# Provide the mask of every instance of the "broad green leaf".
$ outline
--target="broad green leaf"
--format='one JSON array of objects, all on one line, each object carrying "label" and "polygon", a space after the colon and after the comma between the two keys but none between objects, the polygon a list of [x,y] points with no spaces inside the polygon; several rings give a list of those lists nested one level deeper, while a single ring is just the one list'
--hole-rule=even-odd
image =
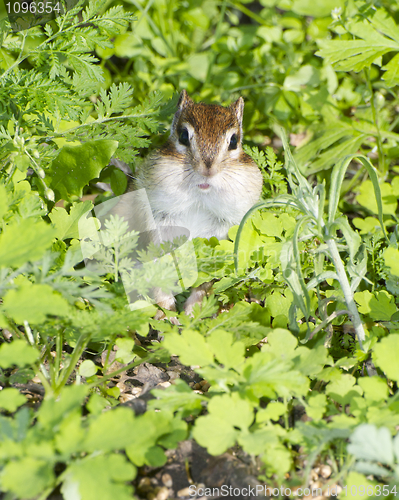
[{"label": "broad green leaf", "polygon": [[89,360],[84,360],[80,366],[78,371],[80,376],[86,377],[90,377],[96,374],[98,369],[98,368],[94,363],[93,361]]},{"label": "broad green leaf", "polygon": [[4,185],[0,185],[0,220],[4,216],[8,209],[9,204],[8,199],[8,197],[6,189]]},{"label": "broad green leaf", "polygon": [[114,410],[103,413],[91,422],[85,441],[85,449],[92,452],[97,451],[110,451],[119,449],[123,449],[134,442],[134,428],[136,424],[133,411],[127,408],[120,407]]},{"label": "broad green leaf", "polygon": [[260,455],[265,453],[269,453],[275,446],[279,444],[278,435],[277,431],[272,427],[268,427],[270,428],[257,429],[253,432],[242,432],[238,437],[238,442],[243,448],[246,452],[252,455]]},{"label": "broad green leaf", "polygon": [[390,268],[390,273],[394,275],[395,276],[399,276],[399,250],[393,247],[388,247],[385,251],[383,255],[384,261],[386,265],[386,266]]},{"label": "broad green leaf", "polygon": [[37,284],[32,284],[28,285],[23,285],[16,290],[11,290],[4,296],[3,309],[13,320],[21,325],[25,320],[32,323],[41,323],[46,320],[46,315],[63,316],[67,315],[69,310],[66,300],[52,289],[49,285]]},{"label": "broad green leaf", "polygon": [[218,361],[226,367],[230,368],[234,368],[244,361],[245,345],[239,341],[235,340],[233,334],[229,332],[219,329],[215,329],[207,339],[207,343],[215,355]]},{"label": "broad green leaf", "polygon": [[382,401],[388,398],[388,392],[389,394],[388,386],[385,379],[374,376],[375,377],[361,377],[358,379],[358,383],[363,390],[365,399],[369,401]]},{"label": "broad green leaf", "polygon": [[363,392],[361,388],[356,385],[356,379],[352,375],[346,374],[341,374],[340,379],[329,383],[326,389],[326,393],[333,399],[337,402],[342,405],[350,404],[352,398],[362,394]]},{"label": "broad green leaf", "polygon": [[214,363],[213,354],[202,335],[193,330],[184,330],[182,334],[173,333],[169,334],[165,337],[164,344],[165,348],[172,354],[178,355],[182,363],[186,365],[198,365],[202,366]]},{"label": "broad green leaf", "polygon": [[82,426],[82,418],[79,410],[66,416],[61,422],[57,433],[55,437],[55,446],[58,451],[64,454],[69,455],[79,452],[85,449],[83,445],[86,435],[86,430]]},{"label": "broad green leaf", "polygon": [[60,398],[55,399],[54,397],[45,399],[41,405],[38,414],[38,420],[44,428],[52,429],[56,428],[72,413],[81,413],[81,406],[89,390],[88,386],[80,385],[71,385],[63,388]]},{"label": "broad green leaf", "polygon": [[392,438],[390,432],[385,426],[378,429],[375,425],[363,424],[356,428],[350,438],[350,442],[348,446],[348,452],[355,456],[359,460],[368,460],[378,462],[392,466],[394,459]]},{"label": "broad green leaf", "polygon": [[383,79],[386,81],[385,82],[388,87],[392,87],[398,84],[399,84],[399,54],[397,54],[389,61],[390,62],[381,68],[387,72],[383,75]]},{"label": "broad green leaf", "polygon": [[239,434],[239,432],[230,425],[227,424],[222,418],[211,415],[207,415],[197,419],[193,428],[192,434],[197,443],[206,448],[210,454],[216,456],[222,454],[229,448],[234,445]]},{"label": "broad green leaf", "polygon": [[265,452],[262,456],[262,460],[265,464],[268,471],[276,476],[281,484],[282,484],[286,475],[292,467],[292,456],[289,450],[280,443],[270,449],[267,446]]},{"label": "broad green leaf", "polygon": [[23,458],[7,463],[2,472],[1,478],[2,488],[4,491],[8,491],[14,494],[19,498],[27,499],[32,499],[43,493],[45,489],[54,484],[55,478],[52,465],[40,459],[28,457]]},{"label": "broad green leaf", "polygon": [[92,201],[85,201],[82,203],[74,203],[71,208],[69,214],[64,208],[58,207],[54,207],[49,216],[52,222],[55,226],[57,232],[55,236],[60,240],[72,238],[78,239],[80,235],[85,234],[85,236],[89,236],[93,221],[96,223],[96,219],[91,217],[92,218],[87,219],[87,215],[93,207]]},{"label": "broad green leaf", "polygon": [[373,320],[388,321],[397,310],[394,299],[394,297],[384,290],[372,293],[367,290],[360,292],[356,292],[354,295],[355,300],[359,305],[359,311],[363,314],[368,314]]},{"label": "broad green leaf", "polygon": [[252,406],[245,398],[241,398],[237,392],[230,394],[225,394],[221,396],[214,396],[210,401],[208,405],[208,411],[211,415],[219,418],[225,421],[226,424],[243,429],[247,429],[254,420],[254,411]]},{"label": "broad green leaf", "polygon": [[133,493],[132,486],[125,483],[134,479],[136,474],[136,470],[134,466],[128,462],[124,456],[120,454],[110,454],[112,455],[89,456],[76,461],[69,465],[67,469],[64,473],[65,477],[61,490],[65,500],[97,500],[101,498],[101,500],[131,500]]},{"label": "broad green leaf", "polygon": [[373,353],[373,361],[388,377],[398,382],[399,380],[399,366],[398,362],[399,350],[399,334],[391,334],[387,337],[383,338],[374,346]]},{"label": "broad green leaf", "polygon": [[303,395],[307,392],[309,385],[309,380],[298,371],[293,369],[292,362],[279,358],[273,358],[267,350],[253,355],[252,357],[247,359],[243,367],[240,371],[245,378],[250,390],[257,397],[268,397],[274,400],[277,396],[282,397],[287,397],[291,395]]},{"label": "broad green leaf", "polygon": [[308,406],[306,406],[306,414],[311,418],[316,421],[321,420],[325,412],[327,404],[327,399],[325,394],[312,393],[308,400]]},{"label": "broad green leaf", "polygon": [[[378,213],[378,207],[376,201],[373,185],[371,180],[365,180],[360,186],[359,191],[359,195],[357,195],[356,200],[359,204],[371,211],[373,213]],[[380,182],[379,185],[381,193],[382,209],[384,214],[388,214],[395,215],[398,202],[397,196],[393,193],[392,186],[389,184],[384,182]]]},{"label": "broad green leaf", "polygon": [[[339,493],[339,497],[346,500],[360,500],[368,497],[361,492],[367,492],[367,489],[369,486],[371,491],[376,492],[375,485],[376,487],[376,482],[371,481],[364,475],[354,471],[353,471],[348,474],[345,480],[344,485],[345,489]],[[332,493],[338,498],[338,493],[336,489],[336,493]],[[332,487],[329,491],[333,492]]]},{"label": "broad green leaf", "polygon": [[49,177],[51,177],[51,188],[57,193],[57,199],[69,199],[70,196],[76,196],[81,197],[83,187],[88,184],[91,180],[99,176],[100,172],[108,163],[118,146],[118,142],[111,140],[101,139],[99,140],[92,140],[80,145],[76,146],[65,145],[60,151],[57,157],[52,163],[49,170]]},{"label": "broad green leaf", "polygon": [[161,412],[148,411],[145,414],[135,418],[134,423],[129,432],[129,444],[126,448],[126,453],[129,458],[135,465],[140,466],[146,464],[156,467],[161,466],[167,461],[167,457],[161,448],[155,445],[159,438],[165,436],[174,430],[173,423],[173,415],[165,411]]},{"label": "broad green leaf", "polygon": [[322,18],[330,16],[332,10],[339,7],[344,8],[345,4],[344,0],[323,0],[323,2],[318,2],[316,3],[311,0],[294,0],[292,3],[291,10],[297,14],[305,16],[309,16],[318,18]]},{"label": "broad green leaf", "polygon": [[188,58],[188,73],[194,78],[202,82],[204,82],[207,76],[209,65],[209,56],[207,53],[204,52],[200,53],[194,54]]},{"label": "broad green leaf", "polygon": [[133,360],[136,355],[137,354],[133,353],[134,341],[133,339],[125,338],[120,338],[116,340],[116,344],[118,348],[116,352],[115,359],[121,363],[129,363]]},{"label": "broad green leaf", "polygon": [[4,409],[7,411],[12,413],[16,411],[19,406],[23,405],[27,401],[25,396],[20,393],[17,389],[13,388],[4,388],[0,393],[0,408]]},{"label": "broad green leaf", "polygon": [[23,340],[16,339],[9,343],[3,343],[0,347],[0,366],[5,369],[13,366],[14,365],[21,367],[35,363],[39,357],[39,352],[33,347],[27,344],[27,342]]},{"label": "broad green leaf", "polygon": [[193,389],[187,385],[187,383],[181,379],[176,379],[172,385],[163,390],[159,389],[153,389],[152,393],[157,399],[148,401],[148,408],[161,408],[165,411],[175,412],[182,409],[183,415],[198,414],[202,408],[201,402],[206,399],[192,390]]},{"label": "broad green leaf", "polygon": [[286,405],[280,402],[270,402],[265,409],[259,409],[256,413],[256,423],[266,422],[271,420],[278,421],[280,416],[282,416],[287,410]]},{"label": "broad green leaf", "polygon": [[55,229],[41,220],[33,221],[30,219],[26,219],[19,222],[8,225],[0,236],[0,267],[6,267],[10,266],[17,267],[22,265],[27,262],[34,262],[42,257],[44,253],[51,245],[56,233]]}]

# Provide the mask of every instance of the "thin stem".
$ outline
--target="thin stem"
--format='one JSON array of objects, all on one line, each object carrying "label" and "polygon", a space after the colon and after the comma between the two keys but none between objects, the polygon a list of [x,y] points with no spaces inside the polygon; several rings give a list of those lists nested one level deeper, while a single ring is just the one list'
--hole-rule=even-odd
[{"label": "thin stem", "polygon": [[315,335],[332,321],[341,315],[345,315],[350,314],[350,311],[346,310],[338,310],[340,311],[335,311],[318,325],[311,333],[308,339],[312,339],[314,335]]},{"label": "thin stem", "polygon": [[69,362],[68,366],[64,369],[60,376],[60,381],[57,385],[55,393],[58,393],[64,386],[67,382],[72,373],[76,367],[76,365],[90,339],[91,335],[86,333],[82,333],[79,337]]},{"label": "thin stem", "polygon": [[362,343],[365,339],[365,333],[363,325],[357,309],[345,269],[341,259],[339,253],[335,240],[330,238],[326,240],[326,242],[329,249],[332,260],[335,267],[342,290],[344,294],[346,304],[348,308],[350,317],[353,323],[361,350],[365,351]]},{"label": "thin stem", "polygon": [[374,100],[374,95],[370,77],[370,70],[365,68],[364,72],[366,80],[371,96],[370,102],[372,111],[373,119],[377,132],[377,144],[380,170],[385,176],[386,172],[385,159],[383,151],[382,142],[381,132],[380,131],[378,118]]}]

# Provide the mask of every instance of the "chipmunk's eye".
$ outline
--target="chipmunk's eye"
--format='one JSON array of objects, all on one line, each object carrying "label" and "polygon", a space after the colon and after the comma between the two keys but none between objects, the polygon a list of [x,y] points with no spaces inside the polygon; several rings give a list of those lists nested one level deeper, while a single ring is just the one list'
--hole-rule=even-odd
[{"label": "chipmunk's eye", "polygon": [[184,128],[180,130],[179,141],[182,145],[188,146],[189,144],[189,134],[187,129],[186,128]]},{"label": "chipmunk's eye", "polygon": [[234,133],[231,137],[229,145],[229,150],[237,149],[237,145],[238,143],[237,139],[237,135],[235,134]]}]

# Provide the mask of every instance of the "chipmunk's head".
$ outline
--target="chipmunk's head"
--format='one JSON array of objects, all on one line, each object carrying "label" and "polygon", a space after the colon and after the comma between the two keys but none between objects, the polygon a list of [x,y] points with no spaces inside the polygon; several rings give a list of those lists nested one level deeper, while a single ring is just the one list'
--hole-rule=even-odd
[{"label": "chipmunk's head", "polygon": [[242,138],[242,124],[244,104],[242,97],[227,107],[212,104],[196,103],[189,97],[185,90],[182,90],[178,104],[178,108],[173,120],[169,143],[174,148],[175,154],[182,155],[186,164],[203,177],[210,178],[221,171],[238,162],[245,162],[248,157],[242,150],[241,144]]}]

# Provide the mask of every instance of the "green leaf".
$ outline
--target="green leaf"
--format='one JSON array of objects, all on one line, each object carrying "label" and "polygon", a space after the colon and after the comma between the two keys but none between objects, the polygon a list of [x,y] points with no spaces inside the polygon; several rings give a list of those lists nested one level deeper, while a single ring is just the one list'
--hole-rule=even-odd
[{"label": "green leaf", "polygon": [[178,355],[182,363],[186,365],[199,365],[201,366],[208,365],[214,362],[213,355],[203,336],[196,331],[192,330],[184,330],[182,334],[172,333],[167,335],[164,341],[165,348],[172,354]]},{"label": "green leaf", "polygon": [[390,334],[389,336],[382,339],[374,346],[373,353],[373,361],[388,377],[398,382],[399,380],[399,366],[398,362],[399,348],[399,334]]},{"label": "green leaf", "polygon": [[330,382],[326,388],[326,392],[330,397],[343,406],[350,403],[353,397],[360,395],[362,395],[363,391],[360,387],[356,385],[356,379],[352,375],[346,374],[341,374],[339,380]]},{"label": "green leaf", "polygon": [[325,394],[312,393],[308,400],[308,405],[310,405],[306,407],[306,412],[309,417],[316,421],[321,420],[325,412],[327,404],[327,399]]},{"label": "green leaf", "polygon": [[52,163],[49,170],[49,177],[51,177],[51,188],[58,193],[56,199],[69,199],[71,195],[81,197],[83,187],[88,184],[91,180],[98,177],[101,171],[108,163],[118,146],[117,141],[103,139],[101,140],[93,140],[77,146],[65,145],[60,151],[57,157]]},{"label": "green leaf", "polygon": [[34,262],[42,257],[44,253],[51,245],[56,233],[55,229],[41,220],[33,221],[30,219],[26,219],[19,222],[8,225],[0,236],[0,267],[6,267],[10,266],[17,267],[22,265],[27,262]]},{"label": "green leaf", "polygon": [[252,455],[260,455],[275,447],[275,446],[279,444],[278,433],[274,428],[270,427],[270,428],[257,429],[253,432],[243,432],[239,435],[238,439],[238,443],[242,446],[244,450]]},{"label": "green leaf", "polygon": [[25,320],[32,323],[41,323],[45,321],[46,315],[63,316],[67,315],[69,310],[66,300],[52,289],[49,285],[35,284],[23,285],[16,290],[11,290],[4,296],[3,309],[14,321],[21,325]]},{"label": "green leaf", "polygon": [[80,375],[84,377],[90,377],[96,374],[98,369],[98,368],[94,363],[94,362],[90,360],[86,360],[82,362],[82,363],[79,367],[79,371],[78,369],[79,375]]},{"label": "green leaf", "polygon": [[390,273],[396,276],[399,276],[399,250],[393,247],[388,247],[385,251],[383,255],[384,261],[386,266],[390,268]]},{"label": "green leaf", "polygon": [[131,485],[123,484],[129,481],[133,480],[136,474],[136,470],[134,466],[128,462],[124,456],[120,454],[110,454],[112,455],[89,456],[74,462],[70,465],[64,473],[65,477],[61,490],[65,500],[74,500],[78,498],[81,500],[97,500],[100,498],[103,500],[131,500],[133,495],[133,490]]},{"label": "green leaf", "polygon": [[233,393],[231,394],[225,394],[221,396],[214,396],[210,401],[208,405],[208,412],[212,415],[217,417],[225,421],[225,423],[242,429],[248,428],[254,420],[254,411],[251,404],[237,393]]},{"label": "green leaf", "polygon": [[118,338],[115,343],[118,348],[115,359],[119,362],[125,364],[129,363],[133,360],[136,355],[133,351],[134,345],[134,340],[129,338]]},{"label": "green leaf", "polygon": [[65,417],[61,422],[57,433],[55,437],[55,445],[57,450],[63,454],[70,455],[84,450],[83,444],[86,436],[86,430],[82,426],[81,412],[79,411],[65,416]]},{"label": "green leaf", "polygon": [[48,398],[44,400],[39,409],[37,419],[44,428],[51,429],[57,428],[71,413],[81,413],[81,406],[88,392],[89,388],[83,385],[71,385],[63,388],[60,398]]},{"label": "green leaf", "polygon": [[[359,189],[359,194],[356,198],[358,203],[369,210],[373,213],[378,213],[378,207],[372,181],[370,180],[365,180],[361,185]],[[398,202],[397,196],[393,192],[392,186],[390,184],[380,181],[379,186],[381,192],[382,208],[383,213],[386,214],[395,215]]]},{"label": "green leaf", "polygon": [[127,408],[120,407],[112,411],[107,412],[100,415],[91,421],[85,442],[85,448],[89,451],[110,451],[124,448],[134,442],[134,434],[132,430],[136,424],[133,411]]},{"label": "green leaf", "polygon": [[379,429],[374,425],[367,424],[363,424],[356,428],[350,438],[350,442],[348,445],[348,452],[355,456],[359,460],[366,460],[378,462],[389,465],[393,465],[394,459],[392,438],[390,432],[387,428],[383,427]]},{"label": "green leaf", "polygon": [[239,432],[230,425],[227,425],[225,421],[221,418],[213,415],[206,415],[208,416],[198,418],[195,423],[192,433],[195,440],[202,446],[206,448],[210,454],[215,456],[224,453],[229,448],[234,445],[239,434]]},{"label": "green leaf", "polygon": [[16,339],[9,344],[4,342],[0,347],[0,366],[5,369],[13,366],[14,365],[21,367],[35,363],[39,357],[39,352],[33,347],[29,345],[23,340]]},{"label": "green leaf", "polygon": [[17,389],[13,388],[4,388],[0,393],[0,408],[4,409],[9,412],[15,412],[19,406],[23,405],[26,401],[26,397],[20,393]]},{"label": "green leaf", "polygon": [[373,377],[367,377],[369,378],[361,377],[358,379],[358,383],[363,390],[365,399],[369,401],[377,401],[375,402],[386,400],[388,397],[389,391],[388,386],[386,380],[375,376]]},{"label": "green leaf", "polygon": [[8,463],[4,468],[1,477],[2,489],[10,492],[16,495],[20,498],[27,499],[33,499],[54,483],[55,479],[54,473],[51,465],[44,461],[37,458],[26,457]]},{"label": "green leaf", "polygon": [[163,390],[157,389],[152,390],[152,393],[158,400],[151,400],[147,403],[149,408],[156,408],[171,412],[182,410],[183,417],[192,414],[197,414],[202,410],[202,406],[201,402],[205,400],[204,397],[194,392],[192,388],[188,386],[186,382],[181,379],[176,379],[173,384]]},{"label": "green leaf", "polygon": [[207,339],[207,343],[215,355],[218,361],[226,367],[230,368],[234,368],[244,361],[245,345],[239,341],[235,340],[233,334],[229,332],[219,329],[215,329]]},{"label": "green leaf", "polygon": [[126,448],[127,455],[132,462],[138,466],[146,464],[156,467],[164,465],[167,461],[167,457],[161,448],[156,445],[158,439],[165,436],[174,430],[173,425],[173,415],[165,411],[159,412],[148,411],[145,414],[135,418],[134,426],[131,429],[128,437],[132,439],[131,443]]},{"label": "green leaf", "polygon": [[49,216],[56,229],[57,232],[55,236],[60,240],[72,238],[78,239],[83,233],[85,237],[91,236],[91,231],[94,223],[95,227],[99,228],[99,223],[94,217],[86,218],[93,206],[92,201],[86,201],[82,203],[74,203],[71,208],[69,214],[64,208],[58,207],[54,207]]},{"label": "green leaf", "polygon": [[368,314],[373,320],[388,321],[397,310],[394,299],[394,297],[384,290],[372,293],[367,290],[360,292],[356,292],[354,295],[355,300],[359,305],[359,311],[363,314]]}]

